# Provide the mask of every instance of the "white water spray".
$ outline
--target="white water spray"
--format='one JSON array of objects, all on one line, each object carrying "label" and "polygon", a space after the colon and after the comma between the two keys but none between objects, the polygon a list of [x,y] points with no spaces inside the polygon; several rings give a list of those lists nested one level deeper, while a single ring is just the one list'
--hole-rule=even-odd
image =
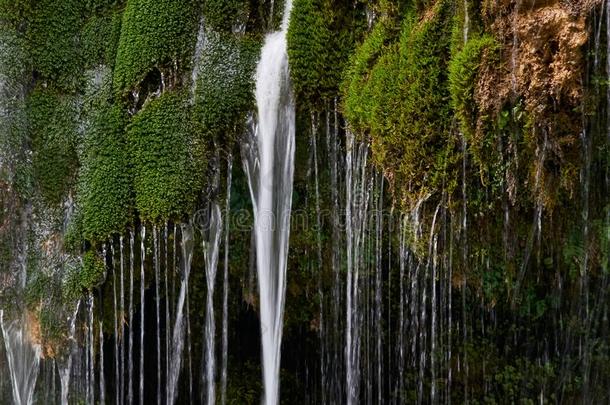
[{"label": "white water spray", "polygon": [[244,167],[248,178],[253,204],[255,223],[257,268],[259,285],[265,404],[276,405],[279,399],[279,374],[285,289],[286,262],[290,229],[290,217],[293,183],[294,159],[295,110],[289,77],[286,36],[291,8],[291,0],[286,0],[281,31],[267,34],[256,74],[256,98],[258,109],[258,122],[253,131],[254,140],[244,147]]}]

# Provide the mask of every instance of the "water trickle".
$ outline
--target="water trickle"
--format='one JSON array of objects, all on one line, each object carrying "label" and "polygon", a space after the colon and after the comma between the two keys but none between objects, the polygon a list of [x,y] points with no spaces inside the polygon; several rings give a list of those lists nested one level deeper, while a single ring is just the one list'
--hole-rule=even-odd
[{"label": "water trickle", "polygon": [[153,228],[153,249],[154,255],[153,257],[155,273],[155,295],[156,317],[156,351],[157,385],[157,404],[161,405],[161,347],[160,324],[160,296],[159,291],[160,269],[159,255],[158,236],[158,231],[156,225]]},{"label": "water trickle", "polygon": [[[113,338],[114,344],[114,383],[118,385],[121,371],[119,361],[119,338],[118,325],[119,311],[117,301],[117,269],[114,244],[111,244],[112,273],[113,281],[113,306],[114,314],[113,318],[114,334]],[[117,385],[116,387],[115,392],[115,403],[120,404],[119,390]]]},{"label": "water trickle", "polygon": [[39,345],[32,342],[29,335],[28,325],[26,315],[23,315],[21,318],[10,321],[5,320],[4,310],[0,310],[0,323],[8,361],[14,404],[21,405],[28,405],[33,403],[33,395],[39,371],[39,366],[41,354],[41,349]]},{"label": "water trickle", "polygon": [[104,341],[103,330],[103,324],[100,320],[99,325],[99,345],[100,357],[99,361],[100,369],[99,373],[100,377],[99,383],[100,397],[99,403],[103,405],[105,402],[105,398],[106,388],[104,370],[104,354],[103,345]]},{"label": "water trickle", "polygon": [[222,216],[220,208],[217,203],[212,203],[210,209],[208,226],[204,233],[203,248],[206,267],[207,299],[205,329],[205,344],[206,348],[205,363],[205,370],[207,393],[207,404],[214,404],[216,399],[215,380],[216,367],[215,362],[215,321],[213,303],[214,291],[217,268],[219,248],[222,234]]},{"label": "water trickle", "polygon": [[182,352],[184,345],[184,309],[188,288],[188,283],[191,267],[194,243],[193,234],[193,227],[189,224],[183,224],[181,227],[181,243],[183,269],[182,269],[180,290],[176,307],[176,315],[172,337],[172,346],[170,370],[170,374],[167,383],[167,402],[171,404],[176,403],[178,383],[181,368]]},{"label": "water trickle", "polygon": [[247,175],[253,204],[256,240],[256,254],[259,290],[265,401],[267,405],[276,405],[279,400],[279,372],[285,290],[285,281],[289,236],[294,164],[295,109],[289,78],[286,36],[292,1],[286,0],[281,30],[266,36],[256,74],[256,98],[258,110],[258,123],[254,126],[250,143],[244,146],[243,153],[244,169]]},{"label": "water trickle", "polygon": [[92,404],[95,400],[95,380],[94,353],[95,349],[94,344],[94,316],[93,312],[94,306],[94,299],[93,294],[89,292],[87,303],[87,341],[86,345],[87,353],[87,372],[86,393],[87,403]]},{"label": "water trickle", "polygon": [[125,349],[124,345],[125,325],[125,304],[124,268],[125,264],[124,249],[124,239],[122,234],[119,239],[120,253],[120,275],[119,273],[120,280],[119,285],[120,289],[119,302],[119,341],[118,345],[119,349],[119,355],[120,380],[118,383],[119,400],[116,405],[121,405],[124,401],[125,370]]},{"label": "water trickle", "polygon": [[128,385],[127,402],[129,405],[133,404],[133,344],[134,313],[134,286],[135,256],[134,252],[135,242],[135,235],[133,230],[130,230],[130,258],[129,281],[129,320],[128,327],[129,325],[128,348]]},{"label": "water trickle", "polygon": [[75,311],[69,321],[68,337],[69,343],[68,353],[64,359],[58,359],[56,365],[60,377],[61,397],[61,405],[67,405],[70,387],[70,377],[72,369],[72,363],[73,355],[76,349],[75,330],[77,317],[80,306],[80,300],[77,302]]},{"label": "water trickle", "polygon": [[141,226],[141,245],[140,249],[141,255],[140,290],[140,320],[139,361],[139,404],[143,405],[144,399],[144,338],[145,330],[144,332],[145,316],[145,267],[146,255],[145,244],[146,230],[144,225]]}]

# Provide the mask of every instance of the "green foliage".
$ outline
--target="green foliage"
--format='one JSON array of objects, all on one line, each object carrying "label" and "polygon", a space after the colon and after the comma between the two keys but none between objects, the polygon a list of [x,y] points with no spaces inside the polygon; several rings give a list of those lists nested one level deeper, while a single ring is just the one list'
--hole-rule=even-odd
[{"label": "green foliage", "polygon": [[183,94],[165,93],[157,99],[152,100],[134,117],[128,128],[128,137],[132,162],[134,170],[134,188],[136,195],[136,206],[142,219],[154,222],[180,218],[184,214],[190,214],[202,185],[202,171],[206,167],[202,144],[193,138],[193,129],[189,114],[190,108]]},{"label": "green foliage", "polygon": [[78,83],[79,71],[81,64],[79,37],[79,31],[83,23],[84,8],[81,0],[40,0],[33,3],[27,31],[27,35],[29,42],[29,51],[32,57],[35,71],[45,80],[52,81],[54,86],[68,90],[75,90]]},{"label": "green foliage", "polygon": [[124,92],[132,88],[140,82],[153,67],[172,66],[184,66],[189,64],[192,50],[195,41],[198,22],[196,0],[128,0],[123,17],[120,38],[117,53],[114,76],[115,89],[119,92]]},{"label": "green foliage", "polygon": [[6,29],[0,29],[0,77],[2,77],[2,86],[0,86],[0,97],[2,101],[2,108],[3,112],[0,116],[0,151],[3,161],[2,169],[0,169],[2,180],[9,182],[13,179],[13,186],[21,195],[25,195],[28,188],[28,172],[25,167],[27,163],[24,154],[24,147],[28,138],[24,96],[28,78],[29,58],[25,51],[26,43],[18,33],[6,27]]},{"label": "green foliage", "polygon": [[[344,96],[343,105],[344,114],[352,129],[361,133],[366,132],[372,122],[372,111],[375,102],[372,98],[369,71],[381,55],[395,56],[395,52],[388,51],[386,47],[386,42],[391,38],[389,26],[387,21],[381,20],[374,26],[372,31],[367,36],[362,44],[358,46],[350,59],[342,86],[342,91]],[[389,66],[397,68],[397,60]],[[387,74],[386,77],[391,78]]]},{"label": "green foliage", "polygon": [[111,14],[93,15],[84,26],[81,33],[82,53],[85,65],[85,68],[93,68],[99,65],[114,66],[121,28],[121,15],[118,11]]},{"label": "green foliage", "polygon": [[64,302],[66,302],[80,298],[84,291],[91,291],[105,280],[106,272],[104,259],[94,251],[87,251],[82,257],[82,267],[73,267],[68,270],[64,283],[64,287],[62,291]]},{"label": "green foliage", "polygon": [[422,20],[413,14],[408,14],[403,22],[398,43],[384,44],[392,38],[392,21],[380,20],[369,36],[356,52],[350,63],[344,88],[345,99],[344,105],[345,115],[354,131],[370,135],[374,157],[378,165],[391,172],[396,184],[406,185],[412,194],[419,195],[426,190],[439,187],[447,166],[454,161],[449,140],[450,112],[448,106],[447,71],[451,26],[451,7],[448,1],[438,1]]},{"label": "green foliage", "polygon": [[258,59],[260,46],[258,41],[245,37],[237,37],[213,32],[206,32],[206,43],[201,56],[200,70],[196,87],[194,116],[198,126],[201,130],[206,142],[212,140],[217,141],[224,137],[226,146],[232,142],[235,136],[240,135],[245,122],[246,114],[254,108],[253,92],[254,88],[254,73]]},{"label": "green foliage", "polygon": [[363,30],[364,12],[360,7],[354,7],[351,2],[332,2],[325,0],[294,0],[287,37],[290,69],[294,90],[299,103],[314,107],[322,105],[337,96],[339,84],[341,80],[343,71],[356,41]]},{"label": "green foliage", "polygon": [[479,68],[483,54],[486,50],[496,51],[498,46],[493,37],[486,35],[483,37],[472,39],[451,59],[449,66],[449,87],[451,95],[452,105],[461,124],[464,134],[473,137],[476,125],[476,103],[474,99],[474,88]]},{"label": "green foliage", "polygon": [[83,164],[80,178],[79,195],[79,203],[82,215],[83,225],[83,236],[90,241],[99,241],[103,240],[113,233],[120,233],[132,220],[133,207],[131,185],[131,171],[129,165],[129,153],[124,133],[124,128],[126,121],[125,113],[120,106],[108,104],[102,104],[94,113],[91,118],[90,125],[85,134]]},{"label": "green foliage", "polygon": [[74,182],[78,161],[76,153],[76,120],[75,107],[71,98],[58,95],[50,91],[37,89],[30,96],[28,103],[28,115],[32,139],[34,180],[38,186],[45,201],[51,204],[56,204],[60,202]]},{"label": "green foliage", "polygon": [[206,0],[203,7],[203,15],[204,13],[206,27],[216,31],[231,32],[233,27],[246,23],[251,8],[250,1],[246,0]]}]

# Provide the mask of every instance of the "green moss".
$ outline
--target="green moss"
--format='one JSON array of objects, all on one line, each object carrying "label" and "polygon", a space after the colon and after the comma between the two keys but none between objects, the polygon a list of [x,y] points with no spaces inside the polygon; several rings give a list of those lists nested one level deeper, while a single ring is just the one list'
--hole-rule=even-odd
[{"label": "green moss", "polygon": [[378,165],[392,174],[395,184],[404,186],[401,191],[409,194],[409,199],[440,188],[448,166],[455,160],[449,136],[450,123],[449,96],[447,86],[447,68],[451,31],[451,7],[448,1],[438,1],[426,14],[426,18],[420,19],[416,14],[410,13],[405,17],[398,42],[392,42],[392,20],[380,20],[351,60],[344,89],[345,100],[344,105],[345,114],[352,129],[358,133],[370,135],[374,159]]},{"label": "green moss", "polygon": [[242,24],[246,24],[250,11],[250,1],[246,0],[206,0],[203,7],[203,15],[204,13],[206,27],[219,31],[230,32],[234,29],[233,28]]},{"label": "green moss", "polygon": [[124,92],[132,88],[140,82],[153,67],[161,68],[165,66],[181,68],[188,65],[196,36],[198,19],[197,4],[196,0],[129,0],[123,16],[121,32],[115,65],[114,80],[115,89],[119,92]]},{"label": "green moss", "polygon": [[28,101],[28,116],[31,127],[33,158],[33,170],[35,183],[39,188],[44,199],[51,204],[59,203],[74,183],[78,161],[76,150],[76,122],[75,107],[71,98],[58,95],[50,91],[37,89],[33,92]]},{"label": "green moss", "polygon": [[83,236],[90,241],[100,241],[115,233],[120,233],[132,220],[133,207],[131,185],[132,179],[129,164],[129,156],[124,131],[126,120],[125,114],[120,106],[107,104],[102,106],[94,113],[90,127],[85,135],[83,166],[81,174],[79,192],[79,202],[83,220]]},{"label": "green moss", "polygon": [[190,214],[202,185],[202,172],[206,166],[201,143],[194,139],[189,106],[183,94],[165,93],[160,98],[152,100],[134,117],[128,128],[128,137],[134,173],[134,187],[136,195],[136,206],[142,219],[154,222],[180,218],[183,214]]},{"label": "green moss", "polygon": [[115,62],[121,27],[121,12],[113,12],[109,14],[93,15],[84,26],[81,33],[82,53],[85,65],[85,68],[92,68],[100,65],[113,66]]},{"label": "green moss", "polygon": [[364,41],[355,51],[351,58],[345,75],[345,79],[342,84],[343,100],[343,110],[346,118],[350,124],[350,127],[357,132],[362,133],[366,132],[372,121],[372,113],[374,101],[371,96],[369,70],[374,66],[378,59],[386,50],[386,42],[390,37],[390,32],[387,20],[381,20],[374,26],[372,31],[367,36]]},{"label": "green moss", "polygon": [[295,0],[292,10],[287,38],[290,67],[294,90],[299,103],[311,106],[322,106],[329,100],[337,96],[339,83],[348,58],[354,47],[357,39],[363,30],[364,12],[360,7],[354,7],[351,3],[339,2],[332,2],[325,0]]},{"label": "green moss", "polygon": [[[485,158],[481,154],[481,148],[479,144],[484,141],[477,138],[477,122],[479,118],[479,113],[474,95],[474,91],[483,57],[487,55],[487,63],[498,62],[497,52],[499,48],[497,42],[490,36],[487,35],[469,40],[461,50],[453,56],[449,64],[449,89],[451,96],[452,107],[459,122],[462,131],[468,140],[470,145],[475,147],[474,157],[480,162]],[[490,125],[482,130],[486,132],[492,130]]]},{"label": "green moss", "polygon": [[79,31],[82,26],[84,10],[82,0],[41,0],[32,3],[31,17],[27,19],[29,23],[27,31],[30,52],[34,63],[34,69],[42,79],[52,81],[55,87],[68,90],[75,90],[78,83],[79,72],[81,64],[79,37]]},{"label": "green moss", "polygon": [[65,277],[63,285],[62,294],[64,302],[69,302],[80,298],[84,291],[91,291],[105,280],[106,272],[104,259],[94,251],[87,251],[82,257],[82,267],[76,266],[69,268]]},{"label": "green moss", "polygon": [[227,145],[234,141],[234,137],[242,134],[247,112],[254,108],[254,74],[259,54],[260,45],[258,41],[245,37],[237,38],[233,36],[208,31],[206,35],[206,44],[201,56],[200,70],[197,82],[195,98],[195,119],[202,132],[205,141],[220,141],[220,144]]}]

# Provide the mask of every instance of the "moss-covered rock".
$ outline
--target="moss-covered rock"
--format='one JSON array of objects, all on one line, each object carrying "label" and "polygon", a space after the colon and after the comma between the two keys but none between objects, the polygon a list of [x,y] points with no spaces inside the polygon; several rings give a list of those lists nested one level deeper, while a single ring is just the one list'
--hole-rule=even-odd
[{"label": "moss-covered rock", "polygon": [[90,241],[98,241],[103,240],[112,234],[121,232],[132,222],[133,202],[131,169],[129,163],[129,153],[124,131],[126,120],[126,114],[120,106],[103,103],[96,110],[91,118],[90,125],[85,135],[83,162],[83,166],[80,177],[79,195],[80,215],[82,215],[82,226],[83,236]]},{"label": "moss-covered rock", "polygon": [[455,158],[448,155],[450,126],[451,122],[447,81],[447,65],[450,48],[452,9],[449,1],[438,1],[424,12],[423,16],[410,12],[404,19],[398,41],[393,43],[393,20],[382,18],[352,58],[344,87],[344,111],[351,127],[356,132],[370,135],[374,159],[378,165],[388,172],[395,184],[399,185],[412,204],[414,198],[439,189],[447,166]]},{"label": "moss-covered rock", "polygon": [[206,0],[203,7],[203,11],[206,27],[217,31],[230,32],[247,23],[249,17],[251,6],[250,1],[246,0]]},{"label": "moss-covered rock", "polygon": [[202,133],[204,142],[216,141],[220,145],[224,145],[229,149],[236,136],[242,135],[247,113],[254,108],[254,74],[259,55],[260,44],[257,40],[246,37],[240,37],[208,31],[206,35],[205,46],[202,52],[195,94],[194,118]]},{"label": "moss-covered rock", "polygon": [[82,0],[41,0],[31,3],[31,14],[27,21],[27,34],[29,41],[29,50],[33,60],[35,72],[44,80],[52,82],[58,88],[74,91],[78,85],[79,71],[81,67],[81,60],[79,40],[79,31],[83,23],[84,6]]},{"label": "moss-covered rock", "polygon": [[190,107],[184,94],[167,92],[145,105],[144,109],[134,116],[128,127],[128,138],[132,163],[134,171],[134,188],[136,196],[136,207],[139,212],[141,219],[156,222],[171,219],[178,219],[185,214],[190,214],[202,187],[202,173],[206,166],[203,144],[195,138],[190,113]]},{"label": "moss-covered rock", "polygon": [[34,180],[39,188],[44,199],[51,204],[59,203],[74,183],[78,166],[78,158],[76,152],[77,133],[76,110],[74,102],[71,97],[62,96],[50,90],[37,89],[30,96],[28,103],[28,117],[32,139]]},{"label": "moss-covered rock", "polygon": [[179,69],[189,65],[197,31],[198,15],[198,3],[194,0],[129,0],[123,15],[120,38],[117,52],[114,75],[114,85],[117,92],[122,93],[132,88],[142,81],[153,67],[160,69],[164,67],[176,74],[175,68]]},{"label": "moss-covered rock", "polygon": [[294,0],[287,37],[290,68],[291,76],[297,101],[301,107],[307,106],[319,108],[337,96],[343,72],[351,52],[364,29],[364,11],[358,2],[355,7],[351,2],[333,2],[325,0]]}]

